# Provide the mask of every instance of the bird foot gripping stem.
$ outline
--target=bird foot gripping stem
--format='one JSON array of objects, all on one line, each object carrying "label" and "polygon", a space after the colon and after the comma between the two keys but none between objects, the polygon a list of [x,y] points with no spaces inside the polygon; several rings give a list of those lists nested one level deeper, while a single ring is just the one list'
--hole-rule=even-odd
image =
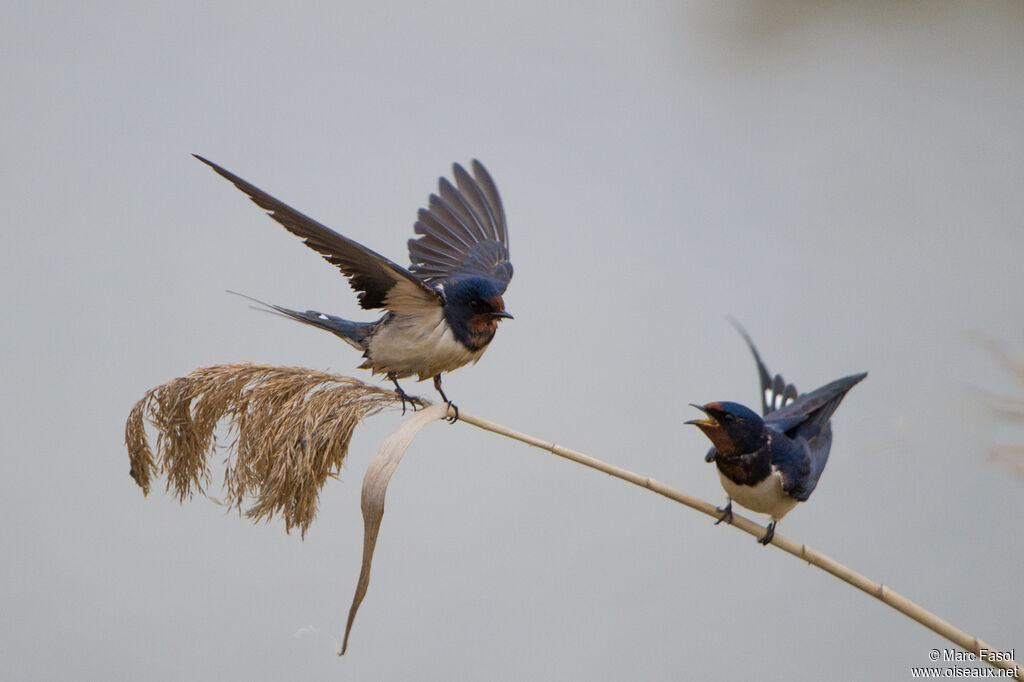
[{"label": "bird foot gripping stem", "polygon": [[417,407],[423,407],[425,404],[421,398],[415,396],[411,396],[404,391],[398,383],[397,378],[394,374],[389,374],[387,379],[391,380],[395,387],[395,391],[401,401],[402,407],[402,415],[404,416],[406,412],[406,403],[410,404],[414,412],[416,411]]},{"label": "bird foot gripping stem", "polygon": [[732,509],[732,501],[731,500],[723,507],[716,507],[716,510],[721,514],[714,525],[718,525],[723,522],[725,522],[731,525],[733,521],[734,517]]},{"label": "bird foot gripping stem", "polygon": [[402,415],[404,416],[406,412],[406,402],[411,406],[413,412],[424,405],[421,399],[415,396],[410,396],[400,389],[396,392],[401,402],[402,408]]},{"label": "bird foot gripping stem", "polygon": [[453,402],[448,399],[443,390],[441,384],[441,375],[437,374],[433,380],[434,386],[442,398],[443,401],[447,404],[451,411],[454,411],[454,415],[445,417],[445,419],[450,424],[454,424],[459,418],[459,409]]}]

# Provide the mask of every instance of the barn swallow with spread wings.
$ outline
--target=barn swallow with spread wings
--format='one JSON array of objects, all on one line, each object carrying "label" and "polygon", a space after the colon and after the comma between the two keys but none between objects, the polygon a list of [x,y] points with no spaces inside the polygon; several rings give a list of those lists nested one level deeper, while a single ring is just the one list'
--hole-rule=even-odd
[{"label": "barn swallow with spread wings", "polygon": [[364,353],[361,367],[386,376],[394,385],[404,407],[409,398],[397,380],[416,375],[420,381],[431,379],[444,401],[454,410],[453,423],[459,412],[442,390],[441,375],[479,360],[493,338],[501,319],[511,319],[502,297],[514,271],[509,259],[507,226],[501,199],[491,176],[479,161],[472,161],[472,176],[459,164],[453,166],[454,184],[442,177],[439,182],[439,193],[430,195],[428,208],[420,208],[414,230],[420,237],[408,240],[411,268],[405,268],[303,214],[209,160],[194,156],[232,183],[275,220],[334,265],[347,277],[363,309],[384,309],[384,315],[374,322],[357,322],[310,310],[303,312],[257,301],[284,316],[331,332]]},{"label": "barn swallow with spread wings", "polygon": [[864,372],[839,379],[806,394],[800,394],[778,374],[772,378],[751,339],[737,324],[755,359],[761,384],[762,416],[738,403],[725,401],[693,406],[705,413],[706,418],[685,422],[698,427],[714,443],[704,459],[716,463],[721,483],[728,499],[726,506],[718,510],[721,514],[718,522],[732,521],[732,501],[753,511],[770,515],[771,520],[760,542],[766,545],[772,540],[777,522],[799,503],[807,501],[814,490],[827,462],[832,442],[831,417],[849,390],[866,377]]}]

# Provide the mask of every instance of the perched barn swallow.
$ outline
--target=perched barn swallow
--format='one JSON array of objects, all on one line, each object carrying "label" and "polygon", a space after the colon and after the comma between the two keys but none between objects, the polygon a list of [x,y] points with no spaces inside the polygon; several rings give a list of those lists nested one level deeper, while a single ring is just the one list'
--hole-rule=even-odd
[{"label": "perched barn swallow", "polygon": [[762,416],[740,404],[732,402],[715,402],[693,406],[705,413],[706,418],[685,422],[699,427],[713,444],[704,460],[716,462],[722,486],[727,494],[727,504],[718,510],[722,514],[717,522],[732,521],[732,501],[753,511],[770,515],[771,519],[761,543],[766,545],[772,540],[777,522],[799,502],[805,502],[814,490],[827,462],[832,440],[830,418],[848,391],[868,375],[861,373],[836,380],[807,394],[799,395],[794,385],[788,383],[779,375],[771,377],[750,337],[737,325],[756,360],[762,391]]},{"label": "perched barn swallow", "polygon": [[443,400],[454,409],[456,419],[459,412],[442,390],[441,374],[479,360],[496,333],[500,320],[513,318],[506,310],[502,296],[512,276],[505,216],[498,190],[484,166],[474,159],[472,176],[458,164],[453,165],[455,185],[441,177],[438,194],[429,196],[429,208],[421,208],[413,230],[421,236],[407,241],[412,265],[408,270],[317,222],[205,158],[194,156],[232,183],[275,220],[338,268],[349,280],[363,309],[385,309],[384,315],[374,322],[357,322],[310,310],[303,312],[256,301],[289,318],[332,332],[363,353],[364,361],[360,366],[391,379],[403,404],[410,399],[397,381],[416,374],[421,382],[431,377]]}]

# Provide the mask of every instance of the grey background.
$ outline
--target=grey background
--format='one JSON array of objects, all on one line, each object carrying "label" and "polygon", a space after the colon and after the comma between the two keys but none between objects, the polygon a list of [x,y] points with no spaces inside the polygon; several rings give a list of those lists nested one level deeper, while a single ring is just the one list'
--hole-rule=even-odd
[{"label": "grey background", "polygon": [[989,415],[984,392],[1022,393],[972,336],[982,332],[1021,353],[1024,237],[1024,4],[1004,3],[652,2],[633,3],[165,3],[5,3],[0,13],[2,280],[5,302],[0,480],[0,676],[7,680],[906,679],[932,648],[952,646],[860,592],[745,536],[642,490],[465,425],[429,427],[416,442],[392,483],[372,583],[345,659],[334,657],[360,564],[360,478],[379,441],[400,422],[397,412],[378,416],[358,431],[346,469],[323,493],[320,517],[303,542],[279,523],[256,527],[202,498],[181,506],[161,491],[144,499],[129,477],[122,423],[144,390],[204,364],[245,361],[301,365],[359,375],[357,353],[329,335],[250,311],[228,288],[291,306],[368,319],[338,273],[188,154],[200,152],[306,212],[401,263],[416,211],[453,161],[484,160],[498,181],[508,212],[516,274],[506,298],[511,313],[481,364],[446,377],[445,386],[464,410],[597,456],[720,504],[724,498],[687,404],[724,398],[757,403],[755,366],[725,315],[744,322],[770,365],[806,391],[848,372],[871,371],[839,409],[830,464],[813,498],[780,523],[780,533],[821,550],[1001,648],[1024,650],[1019,499],[1024,485],[985,457],[991,446],[1023,437]]}]

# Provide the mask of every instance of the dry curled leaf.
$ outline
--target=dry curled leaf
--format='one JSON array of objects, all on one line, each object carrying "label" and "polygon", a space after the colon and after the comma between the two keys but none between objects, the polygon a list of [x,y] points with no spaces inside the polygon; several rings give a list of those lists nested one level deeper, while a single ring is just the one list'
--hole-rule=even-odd
[{"label": "dry curled leaf", "polygon": [[415,436],[429,423],[443,418],[448,412],[447,404],[436,404],[425,408],[404,420],[396,430],[386,438],[368,467],[363,481],[361,505],[364,521],[364,545],[361,571],[349,613],[342,648],[338,655],[343,655],[347,648],[348,640],[356,614],[368,588],[373,555],[383,514],[385,497],[389,481]]}]

